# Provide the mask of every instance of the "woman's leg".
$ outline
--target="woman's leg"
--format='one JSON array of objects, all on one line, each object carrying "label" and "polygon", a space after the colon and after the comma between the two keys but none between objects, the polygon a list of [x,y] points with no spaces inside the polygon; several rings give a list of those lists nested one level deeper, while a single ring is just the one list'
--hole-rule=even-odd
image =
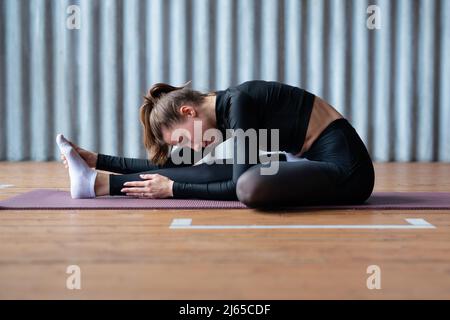
[{"label": "woman's leg", "polygon": [[249,207],[272,207],[297,206],[311,204],[324,204],[336,202],[339,198],[339,194],[337,186],[337,180],[340,174],[339,169],[331,163],[315,161],[304,160],[296,162],[279,162],[279,167],[277,173],[273,175],[261,175],[260,169],[262,165],[260,164],[254,165],[240,176],[237,183],[237,196],[239,200]]},{"label": "woman's leg", "polygon": [[109,195],[110,193],[109,189],[110,180],[110,176],[112,176],[112,174],[108,174],[100,172],[97,172],[97,174],[94,187],[95,189],[95,196],[100,196]]},{"label": "woman's leg", "polygon": [[[144,179],[140,178],[140,174],[159,174],[167,177],[175,181],[197,183],[202,183],[228,180],[232,178],[232,164],[207,164],[205,163],[194,166],[180,167],[166,168],[153,170],[134,174],[118,175],[109,175],[107,180],[101,176],[102,182],[99,182],[99,190],[107,191],[109,195],[126,195],[121,192],[124,183],[128,181],[143,181]],[[106,181],[108,181],[107,188],[105,186]]]},{"label": "woman's leg", "polygon": [[62,154],[66,157],[69,171],[71,187],[71,194],[72,198],[89,198],[106,195],[126,195],[120,191],[123,187],[123,183],[130,181],[142,181],[139,174],[148,173],[156,173],[177,181],[184,182],[201,183],[228,180],[232,178],[232,164],[202,164],[194,166],[179,166],[177,165],[173,167],[156,169],[133,174],[119,175],[102,173],[90,168],[73,147],[62,135],[58,135],[56,140]]},{"label": "woman's leg", "polygon": [[249,207],[283,207],[309,205],[348,204],[359,204],[364,202],[372,193],[374,182],[373,166],[371,162],[363,163],[349,176],[345,176],[340,168],[333,163],[307,160],[296,162],[280,162],[277,174],[273,175],[260,175],[260,164],[253,166],[240,176],[237,183],[237,198]]},{"label": "woman's leg", "polygon": [[296,162],[280,162],[278,172],[274,175],[260,175],[260,164],[254,166],[241,175],[237,183],[237,197],[245,204],[251,207],[297,206],[315,204],[362,203],[370,196],[373,190],[375,175],[372,160],[365,146],[356,131],[346,119],[340,119],[333,122],[327,127],[304,155],[304,160]]}]

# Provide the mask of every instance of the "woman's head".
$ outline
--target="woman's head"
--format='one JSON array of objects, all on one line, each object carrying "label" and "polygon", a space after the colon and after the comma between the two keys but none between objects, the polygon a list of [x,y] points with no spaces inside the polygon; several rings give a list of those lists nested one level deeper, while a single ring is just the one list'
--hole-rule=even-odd
[{"label": "woman's head", "polygon": [[[208,97],[213,96],[211,93],[204,93],[186,88],[190,81],[179,87],[172,86],[164,83],[157,83],[151,86],[148,92],[144,97],[144,101],[140,108],[140,118],[144,131],[144,144],[153,163],[158,164],[165,164],[172,145],[188,146],[193,149],[198,150],[205,145],[203,138],[203,132],[215,126],[215,117],[211,120],[211,113],[206,109]],[[194,134],[194,122],[201,123],[201,135]]]}]

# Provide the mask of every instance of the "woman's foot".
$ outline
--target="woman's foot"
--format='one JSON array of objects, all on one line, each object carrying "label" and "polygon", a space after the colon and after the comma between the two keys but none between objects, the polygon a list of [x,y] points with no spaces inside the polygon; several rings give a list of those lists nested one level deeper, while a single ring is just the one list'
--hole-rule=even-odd
[{"label": "woman's foot", "polygon": [[81,157],[72,146],[68,140],[66,140],[62,134],[58,134],[56,138],[56,142],[62,154],[64,155],[68,165],[69,171],[71,190],[71,198],[93,198],[96,196],[95,191],[95,184],[97,172],[89,167],[85,161]]}]

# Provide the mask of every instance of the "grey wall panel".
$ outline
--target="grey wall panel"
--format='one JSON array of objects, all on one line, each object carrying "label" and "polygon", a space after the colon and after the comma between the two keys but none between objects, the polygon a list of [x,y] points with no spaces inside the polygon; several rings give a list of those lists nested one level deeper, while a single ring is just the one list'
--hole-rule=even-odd
[{"label": "grey wall panel", "polygon": [[[105,153],[141,157],[145,156],[138,113],[142,97],[153,82],[165,82],[178,86],[191,79],[194,88],[204,91],[220,89],[251,79],[278,80],[307,89],[327,100],[350,120],[362,137],[375,161],[450,161],[450,1],[440,0],[147,0],[0,0],[0,160],[52,160],[59,156],[53,139],[59,131],[82,146]],[[375,5],[380,15],[380,29],[369,29],[367,25],[371,5]],[[68,29],[67,19],[73,15],[75,7],[79,9],[80,29]]]},{"label": "grey wall panel", "polygon": [[[119,81],[119,75],[122,69],[122,55],[119,51],[118,44],[120,40],[120,35],[119,31],[122,27],[119,18],[121,6],[114,0],[105,0],[103,6],[102,10],[100,10],[100,47],[99,51],[100,73],[100,85],[97,93],[100,97],[100,103],[98,107],[99,112],[98,129],[100,150],[108,154],[117,154],[122,150],[119,135],[122,135],[121,116],[122,105],[121,100]],[[102,117],[109,121],[101,121]]]},{"label": "grey wall panel", "polygon": [[25,133],[29,118],[24,107],[26,102],[23,98],[24,80],[24,68],[22,55],[24,51],[22,47],[22,36],[25,38],[26,29],[21,20],[22,7],[23,3],[16,1],[10,1],[6,3],[6,24],[5,33],[6,43],[5,48],[6,68],[6,106],[6,135],[2,138],[6,138],[6,155],[8,159],[15,160],[26,159],[29,152],[22,145],[28,138]]},{"label": "grey wall panel", "polygon": [[[0,159],[6,159],[6,139],[7,141],[6,132],[7,134],[6,127],[6,51],[6,45],[5,32],[0,32]],[[0,0],[0,30],[6,30],[6,17],[5,2]]]},{"label": "grey wall panel", "polygon": [[439,155],[437,160],[450,162],[450,89],[450,55],[448,54],[450,51],[450,20],[448,16],[450,11],[450,1],[442,1],[440,6],[441,10],[437,14],[436,19],[438,22],[439,33],[434,35],[435,37],[435,43],[439,45],[440,58],[439,63],[439,72],[433,72],[437,81],[435,88],[439,90],[436,103],[437,103],[439,131],[433,133],[433,140],[435,141],[437,136],[438,142],[439,142],[436,147]]}]

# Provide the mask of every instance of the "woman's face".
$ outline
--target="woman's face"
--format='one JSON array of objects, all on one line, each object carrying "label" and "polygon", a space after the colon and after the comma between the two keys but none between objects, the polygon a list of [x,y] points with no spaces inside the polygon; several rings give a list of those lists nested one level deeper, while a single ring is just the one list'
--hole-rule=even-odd
[{"label": "woman's face", "polygon": [[184,106],[179,109],[183,114],[184,121],[175,125],[169,129],[164,127],[163,132],[164,141],[170,145],[184,147],[189,147],[195,151],[199,151],[215,140],[213,139],[207,141],[203,139],[206,130],[213,128],[207,119],[203,115],[198,113],[192,106]]}]

